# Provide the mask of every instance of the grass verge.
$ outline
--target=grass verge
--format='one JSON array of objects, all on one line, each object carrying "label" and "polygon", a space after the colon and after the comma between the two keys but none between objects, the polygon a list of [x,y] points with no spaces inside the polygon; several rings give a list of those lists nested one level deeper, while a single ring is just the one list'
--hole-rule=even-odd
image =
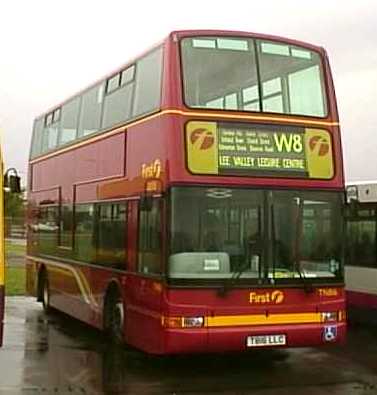
[{"label": "grass verge", "polygon": [[10,256],[24,256],[26,251],[26,247],[25,245],[17,244],[12,243],[8,241],[6,241],[5,244],[5,253],[7,257]]},{"label": "grass verge", "polygon": [[7,266],[5,270],[5,290],[6,296],[10,296],[25,295],[25,288],[26,274],[24,266],[11,267]]},{"label": "grass verge", "polygon": [[6,241],[5,246],[5,256],[6,261],[5,274],[5,292],[7,296],[25,295],[25,289],[26,273],[25,269],[24,258],[26,251],[26,246]]}]

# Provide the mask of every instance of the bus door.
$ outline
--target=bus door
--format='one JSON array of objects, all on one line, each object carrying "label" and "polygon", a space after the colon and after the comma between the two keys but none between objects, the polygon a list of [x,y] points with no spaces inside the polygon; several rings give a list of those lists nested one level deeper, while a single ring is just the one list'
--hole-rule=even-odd
[{"label": "bus door", "polygon": [[[162,236],[163,222],[162,214],[163,210],[163,202],[161,198],[148,198],[147,202],[142,200],[138,203],[138,226],[137,231],[138,237],[137,244],[136,275],[132,277],[132,283],[129,292],[129,314],[132,316],[127,326],[128,330],[127,336],[137,347],[146,348],[144,342],[148,340],[148,348],[158,349],[159,345],[159,338],[158,334],[161,330],[160,319],[162,288],[161,280],[162,276],[163,260],[163,240]],[[143,328],[141,332],[139,328]]]}]

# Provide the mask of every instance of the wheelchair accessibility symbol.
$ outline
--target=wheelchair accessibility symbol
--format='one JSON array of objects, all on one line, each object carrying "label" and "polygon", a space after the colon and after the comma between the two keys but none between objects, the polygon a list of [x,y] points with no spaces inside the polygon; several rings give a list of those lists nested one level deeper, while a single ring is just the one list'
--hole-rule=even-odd
[{"label": "wheelchair accessibility symbol", "polygon": [[324,340],[327,342],[331,342],[336,340],[337,334],[337,327],[335,326],[325,326],[324,329]]}]

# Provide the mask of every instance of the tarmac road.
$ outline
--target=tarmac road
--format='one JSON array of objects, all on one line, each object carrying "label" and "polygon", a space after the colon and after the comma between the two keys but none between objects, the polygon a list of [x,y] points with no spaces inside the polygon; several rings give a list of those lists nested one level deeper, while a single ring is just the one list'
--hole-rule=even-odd
[{"label": "tarmac road", "polygon": [[242,354],[203,355],[162,358],[149,356],[131,348],[113,349],[99,332],[61,314],[56,314],[46,317],[40,305],[30,298],[14,297],[7,299],[4,347],[0,350],[0,395],[31,394],[209,394],[299,395],[377,395],[377,327],[351,327],[347,345],[313,349],[309,348],[284,350],[260,350]]}]

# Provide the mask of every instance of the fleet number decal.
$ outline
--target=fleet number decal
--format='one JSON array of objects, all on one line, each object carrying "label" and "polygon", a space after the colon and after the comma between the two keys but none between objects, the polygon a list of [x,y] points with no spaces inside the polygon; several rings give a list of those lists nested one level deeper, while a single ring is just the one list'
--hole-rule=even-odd
[{"label": "fleet number decal", "polygon": [[338,290],[335,288],[319,288],[318,290],[319,296],[324,297],[334,297],[338,296]]}]

